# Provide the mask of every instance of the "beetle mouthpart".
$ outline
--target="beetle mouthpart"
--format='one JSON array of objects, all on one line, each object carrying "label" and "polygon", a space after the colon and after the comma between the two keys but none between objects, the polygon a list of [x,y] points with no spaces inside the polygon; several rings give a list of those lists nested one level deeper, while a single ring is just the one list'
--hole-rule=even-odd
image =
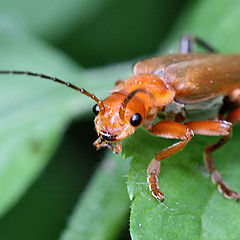
[{"label": "beetle mouthpart", "polygon": [[105,145],[103,145],[103,141],[102,136],[101,134],[98,139],[97,137],[97,139],[93,144],[97,149],[98,150],[103,147],[105,147]]},{"label": "beetle mouthpart", "polygon": [[108,141],[104,139],[103,140],[103,135],[100,135],[100,136],[93,144],[97,149],[98,150],[104,147],[108,147],[110,149],[115,153],[118,154],[121,150],[121,145],[119,141]]},{"label": "beetle mouthpart", "polygon": [[101,134],[103,139],[109,141],[116,141],[117,137],[117,135],[113,135],[107,132],[102,132],[99,134]]},{"label": "beetle mouthpart", "polygon": [[122,148],[121,147],[120,141],[114,141],[116,142],[108,143],[108,148],[110,148],[114,153],[119,154],[117,153],[121,152]]}]

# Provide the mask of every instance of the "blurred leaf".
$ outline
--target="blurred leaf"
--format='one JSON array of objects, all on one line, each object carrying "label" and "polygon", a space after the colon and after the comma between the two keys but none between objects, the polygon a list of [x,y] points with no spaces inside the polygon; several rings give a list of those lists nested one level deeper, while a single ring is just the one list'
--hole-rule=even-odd
[{"label": "blurred leaf", "polygon": [[111,1],[100,11],[95,16],[88,24],[83,25],[81,21],[76,22],[74,27],[70,28],[68,34],[62,40],[53,42],[65,51],[80,63],[88,67],[90,66],[103,65],[107,63],[115,62],[138,57],[142,58],[143,55],[147,55],[154,53],[158,46],[165,38],[170,28],[181,11],[186,1],[170,0],[166,3],[166,0],[130,0],[124,0],[120,1]]},{"label": "blurred leaf", "polygon": [[[88,98],[76,92],[72,91],[64,87],[43,79],[32,78],[28,76],[14,76],[0,75],[0,99],[2,103],[0,107],[0,192],[1,199],[0,215],[6,212],[19,198],[46,164],[59,142],[69,120],[75,116],[80,114],[84,114],[89,111],[94,103]],[[128,64],[116,66],[85,72],[74,64],[63,54],[38,41],[19,35],[5,33],[5,37],[0,38],[0,63],[1,69],[31,70],[65,79],[87,89],[101,97],[103,93],[106,94],[113,86],[115,79],[126,76],[129,68]]]},{"label": "blurred leaf", "polygon": [[[181,152],[163,161],[159,178],[161,191],[165,193],[166,200],[165,201],[166,206],[159,203],[150,194],[146,180],[147,176],[146,170],[149,163],[154,158],[154,154],[158,152],[165,147],[171,145],[174,141],[161,139],[151,136],[140,130],[130,140],[126,140],[123,150],[123,156],[129,157],[133,157],[130,165],[128,185],[130,198],[133,199],[131,214],[130,227],[131,235],[133,239],[234,239],[240,239],[240,233],[239,229],[240,219],[240,210],[238,205],[235,201],[231,201],[224,198],[211,183],[210,179],[198,164],[203,165],[202,161],[203,157],[203,148],[206,144],[214,141],[214,138],[206,137],[195,137],[187,147]],[[180,36],[185,33],[194,34],[204,39],[216,48],[225,52],[234,52],[239,51],[239,46],[240,32],[237,25],[239,17],[240,5],[239,1],[231,1],[227,0],[217,1],[205,1],[192,2],[188,7],[174,28],[174,30],[165,43],[161,45],[160,52],[167,51],[172,53],[178,51]],[[240,185],[238,180],[240,171],[239,158],[239,127],[234,130],[234,138],[223,148],[214,154],[217,166],[228,184],[234,189],[239,191]]]},{"label": "blurred leaf", "polygon": [[13,28],[17,31],[21,31],[25,30],[35,35],[42,36],[47,40],[51,39],[56,41],[60,39],[64,36],[68,35],[70,29],[77,23],[84,25],[87,23],[112,0],[75,0],[61,1],[61,5],[58,0],[51,0],[53,1],[45,0],[38,1],[36,0],[12,0],[8,1],[0,0],[1,10],[0,21],[1,25],[11,26]]},{"label": "blurred leaf", "polygon": [[198,1],[189,2],[189,3],[185,10],[183,10],[181,16],[176,23],[164,43],[160,44],[159,53],[168,52],[175,53],[179,51],[179,47],[180,37],[185,34],[192,34],[197,36],[203,39],[210,44],[216,49],[220,52],[229,52],[236,53],[240,51],[239,38],[240,40],[240,29],[238,26],[240,3],[238,0],[200,0]]},{"label": "blurred leaf", "polygon": [[[93,122],[87,116],[78,121],[72,121],[68,127],[60,144],[57,148],[48,164],[34,182],[28,189],[24,195],[10,211],[9,210],[0,221],[0,239],[9,240],[17,239],[32,240],[49,240],[58,239],[60,234],[63,230],[70,215],[72,214],[73,208],[80,196],[82,196],[91,176],[95,171],[96,167],[103,155],[103,151],[97,151],[92,143],[96,136],[93,126]],[[127,227],[128,220],[124,223]]]},{"label": "blurred leaf", "polygon": [[186,1],[168,0],[167,5],[164,0],[130,0],[115,1],[111,0],[62,0],[60,5],[58,0],[44,0],[40,1],[34,0],[10,0],[8,1],[0,0],[0,28],[11,28],[16,32],[20,32],[24,31],[36,36],[40,37],[54,44],[66,52],[84,66],[92,66],[101,65],[131,58],[140,57],[144,54],[150,54],[154,52],[160,42],[164,39],[166,34],[183,7]]},{"label": "blurred leaf", "polygon": [[81,239],[102,240],[115,239],[115,238],[125,224],[129,210],[129,203],[125,181],[127,172],[128,162],[121,159],[119,156],[110,153],[106,155],[105,159],[98,168],[97,171],[89,184],[84,195],[79,201],[74,212],[74,213],[69,222],[67,228],[62,235],[60,239],[63,240],[68,240],[72,239],[76,240]]}]

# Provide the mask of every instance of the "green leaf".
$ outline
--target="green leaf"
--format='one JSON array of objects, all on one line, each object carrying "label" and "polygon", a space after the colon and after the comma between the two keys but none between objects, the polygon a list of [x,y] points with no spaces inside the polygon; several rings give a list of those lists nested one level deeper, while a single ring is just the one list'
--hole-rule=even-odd
[{"label": "green leaf", "polygon": [[[164,205],[158,202],[150,194],[146,180],[147,176],[147,166],[154,157],[155,153],[175,142],[171,140],[159,139],[139,130],[131,139],[124,142],[123,157],[132,157],[129,173],[128,186],[130,198],[133,200],[130,221],[130,230],[132,239],[212,239],[240,239],[240,233],[239,229],[240,219],[240,210],[239,205],[234,201],[227,200],[220,194],[212,183],[203,166],[203,147],[207,144],[216,141],[216,138],[204,137],[195,137],[187,147],[179,153],[163,161],[159,178],[161,191],[165,194],[165,200]],[[235,52],[239,51],[239,46],[240,32],[237,26],[239,17],[240,5],[239,1],[211,1],[205,0],[203,1],[192,2],[184,12],[165,43],[161,45],[160,52],[178,52],[179,41],[181,36],[185,33],[194,34],[204,39],[219,50],[225,52]],[[213,154],[216,160],[216,164],[223,177],[230,187],[239,192],[240,186],[238,179],[240,170],[239,159],[239,127],[234,129],[234,136],[228,144]]]},{"label": "green leaf", "polygon": [[81,239],[102,240],[115,239],[122,227],[126,222],[129,209],[129,203],[126,185],[128,162],[123,160],[118,156],[111,153],[105,157],[105,159],[98,168],[87,188],[83,196],[79,201],[69,222],[67,227],[61,237],[60,240]]},{"label": "green leaf", "polygon": [[[232,200],[228,200],[221,195],[212,183],[209,176],[206,172],[203,165],[203,146],[214,141],[215,138],[203,137],[196,136],[188,145],[184,150],[169,158],[163,161],[161,165],[161,172],[159,178],[160,189],[165,195],[165,200],[163,205],[151,196],[147,182],[147,166],[154,157],[155,153],[170,145],[176,141],[163,139],[153,136],[140,129],[128,140],[125,141],[123,151],[124,157],[132,157],[130,164],[128,183],[128,189],[130,197],[133,201],[131,211],[131,223],[130,228],[132,239],[189,239],[189,235],[193,239],[239,239],[240,235],[239,225],[240,223],[240,211],[239,204]],[[234,136],[226,146],[215,153],[216,164],[229,186],[236,190],[240,189],[239,174],[239,140],[240,136],[239,127],[234,129]]]},{"label": "green leaf", "polygon": [[[0,216],[4,214],[11,206],[13,206],[47,163],[50,157],[54,152],[71,118],[88,113],[94,103],[88,98],[74,91],[50,81],[42,79],[32,78],[28,76],[18,76],[0,75],[0,99],[2,103],[0,107],[0,191],[1,200],[0,211]],[[62,53],[35,39],[10,33],[6,33],[0,40],[0,65],[2,70],[24,70],[35,71],[55,76],[85,88],[101,97],[111,89],[114,84],[114,79],[121,77],[126,77],[129,68],[128,64],[99,69],[88,71],[84,71],[72,62]]]}]

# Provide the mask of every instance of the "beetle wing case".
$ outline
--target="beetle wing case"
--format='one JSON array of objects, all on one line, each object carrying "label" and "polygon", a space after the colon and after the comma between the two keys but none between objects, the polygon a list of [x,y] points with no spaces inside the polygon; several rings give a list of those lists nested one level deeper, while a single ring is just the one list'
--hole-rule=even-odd
[{"label": "beetle wing case", "polygon": [[240,88],[240,70],[239,66],[240,62],[240,55],[230,55],[208,54],[178,54],[174,55],[169,55],[150,59],[140,62],[134,66],[134,74],[155,74],[172,87],[176,92],[175,98],[178,102],[187,103],[199,102],[208,99],[224,94],[226,94],[236,88]]}]

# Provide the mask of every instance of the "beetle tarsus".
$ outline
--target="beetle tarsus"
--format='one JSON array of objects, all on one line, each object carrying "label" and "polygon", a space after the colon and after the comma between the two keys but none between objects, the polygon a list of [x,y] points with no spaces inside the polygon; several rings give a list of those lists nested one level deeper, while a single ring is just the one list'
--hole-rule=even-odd
[{"label": "beetle tarsus", "polygon": [[240,195],[236,192],[230,189],[229,188],[224,182],[220,174],[217,170],[214,170],[212,173],[211,177],[213,184],[217,184],[218,190],[221,193],[228,199],[236,199],[238,202],[240,199]]},{"label": "beetle tarsus", "polygon": [[158,179],[156,174],[152,173],[148,178],[147,180],[149,184],[149,188],[152,193],[153,196],[162,202],[164,201],[164,194],[161,192],[160,192],[158,184]]},{"label": "beetle tarsus", "polygon": [[152,194],[156,199],[161,201],[162,203],[164,200],[164,194],[159,190],[158,181],[158,177],[157,177],[160,172],[160,170],[161,162],[157,160],[154,158],[149,165],[147,170],[148,176],[147,180],[149,184],[149,189],[152,193]]}]

